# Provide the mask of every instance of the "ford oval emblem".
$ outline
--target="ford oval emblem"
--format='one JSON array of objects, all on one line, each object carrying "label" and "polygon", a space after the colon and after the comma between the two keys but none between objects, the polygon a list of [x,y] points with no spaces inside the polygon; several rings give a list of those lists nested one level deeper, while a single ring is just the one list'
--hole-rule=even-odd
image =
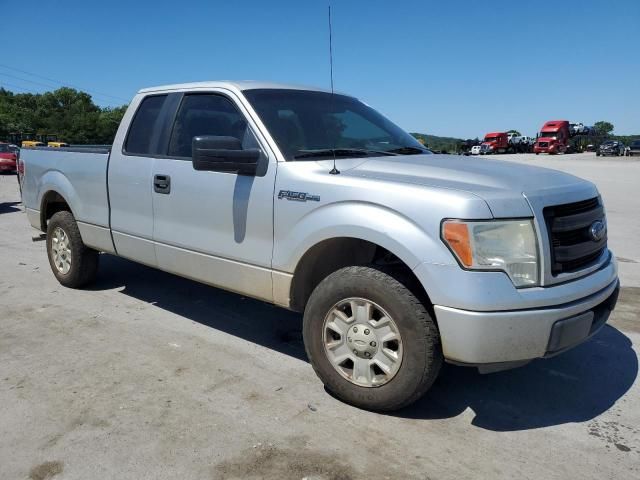
[{"label": "ford oval emblem", "polygon": [[594,242],[599,242],[604,238],[606,231],[606,227],[603,221],[598,220],[593,222],[589,228],[589,234],[591,238]]}]

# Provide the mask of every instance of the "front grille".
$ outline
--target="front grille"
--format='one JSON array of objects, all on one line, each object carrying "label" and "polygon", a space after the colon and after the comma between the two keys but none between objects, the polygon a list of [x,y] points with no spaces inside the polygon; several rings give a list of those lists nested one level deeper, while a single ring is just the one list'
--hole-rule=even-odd
[{"label": "front grille", "polygon": [[548,147],[548,142],[539,142],[539,147]]},{"label": "front grille", "polygon": [[590,229],[593,223],[599,220],[604,222],[604,210],[598,198],[593,198],[588,200],[567,204],[552,206],[544,208],[543,213],[547,227],[551,248],[551,269],[554,276],[561,273],[574,272],[590,265],[598,259],[607,246],[607,237],[606,232],[602,239],[595,241],[590,234]]}]

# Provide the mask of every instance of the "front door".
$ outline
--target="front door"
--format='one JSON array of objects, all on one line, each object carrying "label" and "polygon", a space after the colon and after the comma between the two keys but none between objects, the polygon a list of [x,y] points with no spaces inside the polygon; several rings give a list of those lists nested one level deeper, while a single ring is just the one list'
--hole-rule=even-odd
[{"label": "front door", "polygon": [[[202,93],[185,93],[181,98],[167,147],[166,156],[156,158],[153,169],[154,184],[153,199],[154,221],[153,236],[158,264],[161,269],[216,286],[272,301],[271,263],[273,240],[273,193],[276,169],[275,157],[268,151],[264,140],[258,138],[243,106],[230,95],[220,91]],[[244,176],[235,174],[193,170],[191,158],[192,138],[200,135],[231,136],[241,140],[243,148],[261,148],[263,154],[256,176]]]}]

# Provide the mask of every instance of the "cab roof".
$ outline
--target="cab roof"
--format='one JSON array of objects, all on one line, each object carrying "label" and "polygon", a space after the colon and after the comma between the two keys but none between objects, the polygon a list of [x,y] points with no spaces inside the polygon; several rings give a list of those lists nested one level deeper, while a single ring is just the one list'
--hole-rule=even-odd
[{"label": "cab roof", "polygon": [[557,131],[566,126],[568,129],[569,125],[569,122],[565,120],[554,120],[550,121],[547,121],[543,126],[541,130],[543,132],[553,132]]},{"label": "cab roof", "polygon": [[154,92],[187,90],[213,88],[223,88],[240,91],[254,89],[286,89],[314,91],[330,93],[330,90],[310,86],[249,80],[243,81],[210,81],[186,83],[166,85],[146,88],[139,90],[139,94]]}]

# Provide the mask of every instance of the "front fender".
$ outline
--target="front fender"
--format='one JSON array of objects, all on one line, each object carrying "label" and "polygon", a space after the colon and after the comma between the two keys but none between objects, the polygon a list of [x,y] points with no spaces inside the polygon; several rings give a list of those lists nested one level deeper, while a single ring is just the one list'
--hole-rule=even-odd
[{"label": "front fender", "polygon": [[386,249],[398,257],[411,269],[424,262],[444,264],[455,264],[453,257],[440,241],[438,232],[428,232],[407,217],[385,206],[359,201],[345,201],[324,205],[311,211],[297,221],[295,225],[288,225],[286,229],[276,229],[274,247],[273,268],[288,273],[293,273],[299,261],[310,248],[323,241],[334,238],[355,238],[369,241]]}]

